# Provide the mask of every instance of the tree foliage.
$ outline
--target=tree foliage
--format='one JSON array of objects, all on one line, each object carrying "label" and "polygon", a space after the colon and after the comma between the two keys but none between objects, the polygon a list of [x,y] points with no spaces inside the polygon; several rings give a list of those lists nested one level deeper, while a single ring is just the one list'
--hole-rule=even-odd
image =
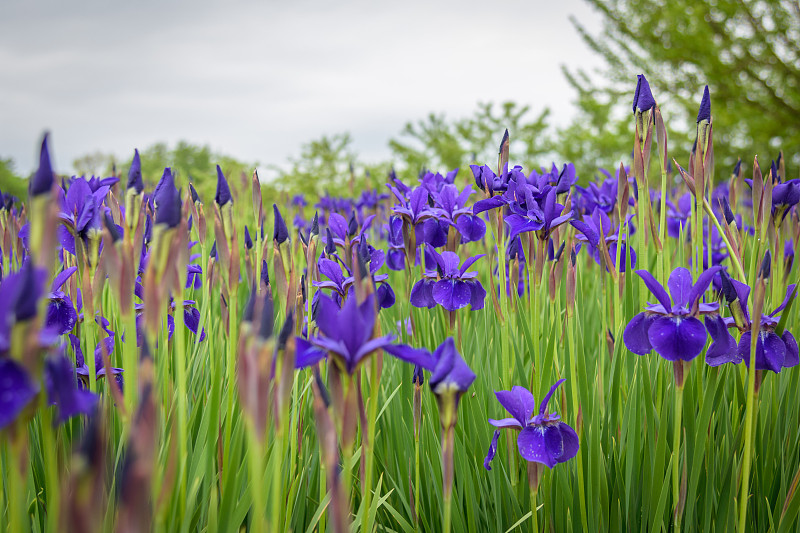
[{"label": "tree foliage", "polygon": [[[603,16],[603,27],[600,35],[591,35],[577,20],[573,22],[586,43],[606,60],[607,67],[602,74],[602,81],[591,82],[583,72],[572,77],[585,91],[608,95],[625,93],[628,100],[632,96],[636,74],[645,73],[670,126],[683,135],[670,137],[670,147],[689,145],[693,142],[695,119],[704,84],[708,84],[711,92],[716,161],[731,167],[739,156],[748,161],[756,154],[763,158],[775,158],[782,147],[793,148],[800,144],[800,37],[800,6],[796,0],[716,0],[712,2],[697,2],[689,0],[587,0]],[[601,142],[605,135],[594,135],[591,140]],[[800,155],[793,155],[796,164]]]}]

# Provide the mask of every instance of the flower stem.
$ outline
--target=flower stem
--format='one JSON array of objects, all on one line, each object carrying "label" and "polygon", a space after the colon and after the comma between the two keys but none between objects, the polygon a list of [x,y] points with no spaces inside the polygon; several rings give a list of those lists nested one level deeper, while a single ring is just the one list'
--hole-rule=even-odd
[{"label": "flower stem", "polygon": [[[747,531],[746,523],[747,503],[749,496],[749,486],[751,466],[751,459],[753,451],[753,429],[756,400],[755,391],[755,355],[759,336],[760,320],[754,320],[750,346],[748,373],[745,422],[745,437],[744,446],[741,491],[739,502],[739,516],[738,529],[740,533]],[[758,317],[761,311],[757,308],[757,314],[752,315]]]},{"label": "flower stem", "polygon": [[674,515],[675,533],[679,532],[681,520],[680,497],[680,437],[682,430],[681,421],[682,413],[684,382],[684,365],[683,361],[679,360],[674,362],[675,388],[675,406],[673,436],[672,486],[673,492]]},{"label": "flower stem", "polygon": [[452,499],[453,477],[454,477],[453,452],[455,428],[453,424],[452,426],[445,428],[443,437],[442,448],[443,472],[443,497],[444,501],[443,514],[443,533],[448,533],[451,531]]}]

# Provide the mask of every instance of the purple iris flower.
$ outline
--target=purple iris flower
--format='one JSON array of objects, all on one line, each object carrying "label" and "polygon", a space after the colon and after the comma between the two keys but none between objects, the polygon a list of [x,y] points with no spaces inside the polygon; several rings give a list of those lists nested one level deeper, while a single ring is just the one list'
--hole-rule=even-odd
[{"label": "purple iris flower", "polygon": [[658,304],[648,304],[645,311],[635,316],[624,329],[623,339],[627,348],[635,354],[645,355],[653,349],[664,358],[670,361],[690,361],[699,355],[705,345],[707,336],[706,328],[696,316],[718,313],[719,307],[717,303],[708,304],[700,302],[714,275],[722,268],[718,266],[704,271],[693,285],[691,273],[685,268],[677,268],[670,275],[668,286],[672,299],[662,285],[646,270],[635,271],[643,280],[650,291],[657,299]]},{"label": "purple iris flower", "polygon": [[434,248],[441,248],[447,244],[449,225],[447,221],[434,218],[429,218],[422,221],[414,228],[416,241],[418,245],[424,242]]},{"label": "purple iris flower", "polygon": [[676,204],[669,200],[666,203],[668,208],[667,213],[667,231],[669,236],[678,239],[682,232],[684,236],[689,235],[691,208],[692,194],[687,192],[678,199]]},{"label": "purple iris flower", "polygon": [[435,216],[435,212],[431,210],[428,203],[429,199],[429,193],[427,189],[421,186],[417,187],[411,192],[409,200],[407,202],[402,193],[395,187],[390,186],[390,189],[400,203],[395,205],[393,208],[394,213],[399,214],[408,225],[414,227],[422,221]]},{"label": "purple iris flower", "polygon": [[[616,265],[618,249],[620,248],[618,241],[618,230],[604,211],[596,207],[591,216],[584,215],[582,220],[574,220],[569,223],[577,229],[576,239],[581,242],[586,243],[589,255],[594,259],[597,264],[604,265],[606,260],[601,257],[600,244],[601,234],[605,242],[612,265]],[[636,262],[636,255],[634,249],[623,242],[621,246],[622,256],[619,261],[619,271],[625,273],[629,249],[630,255],[631,268],[635,268]],[[629,214],[628,221],[633,217]],[[606,270],[610,269],[607,264]]]},{"label": "purple iris flower", "polygon": [[[347,277],[343,274],[342,267],[338,262],[321,257],[318,263],[318,271],[329,280],[327,281],[316,281],[312,283],[315,287],[333,290],[336,294],[336,301],[342,301],[349,293],[355,282],[355,278],[351,274],[350,270],[345,266]],[[395,296],[391,286],[387,283],[388,275],[384,274],[377,274],[378,270],[382,267],[385,261],[385,255],[383,250],[373,248],[364,242],[366,253],[362,254],[369,269],[369,274],[376,285],[376,295],[379,308],[388,308],[395,304]]]},{"label": "purple iris flower", "polygon": [[505,221],[509,228],[509,238],[513,238],[522,233],[535,231],[539,240],[548,240],[553,229],[573,219],[573,211],[562,214],[564,206],[556,201],[557,192],[556,188],[549,188],[544,194],[540,205],[534,200],[530,189],[525,190],[524,202],[515,201],[508,204],[512,214],[506,217]]},{"label": "purple iris flower", "polygon": [[443,188],[454,183],[456,177],[460,169],[459,168],[455,168],[443,176],[439,173],[434,173],[429,171],[424,174],[420,179],[421,184],[435,197],[443,190]]},{"label": "purple iris flower", "polygon": [[432,372],[429,382],[431,389],[438,398],[450,394],[455,394],[456,398],[465,392],[469,388],[476,378],[475,374],[469,367],[456,349],[453,337],[448,337],[432,354],[424,348],[413,348],[403,345],[390,345],[383,349],[398,358]]},{"label": "purple iris flower", "polygon": [[466,203],[469,197],[474,192],[471,186],[467,186],[459,194],[457,186],[450,184],[445,184],[434,198],[435,207],[433,209],[439,219],[456,228],[461,235],[461,244],[481,240],[487,230],[484,222],[478,215],[473,215],[471,207],[467,207]]},{"label": "purple iris flower", "polygon": [[[783,368],[794,367],[800,363],[800,357],[796,340],[789,330],[784,330],[779,336],[776,331],[780,318],[779,313],[785,309],[789,302],[794,296],[796,285],[791,283],[787,288],[785,297],[782,303],[769,314],[761,314],[759,337],[757,340],[755,358],[756,370],[770,370],[777,373]],[[738,355],[749,366],[752,332],[751,323],[752,319],[749,314],[747,301],[750,291],[750,286],[735,280],[731,280],[740,302],[744,317],[744,331],[738,343]],[[732,319],[727,319],[726,324],[732,325]]]},{"label": "purple iris flower", "polygon": [[[79,379],[78,386],[83,389],[88,389],[89,381],[89,369],[81,348],[79,339],[70,333],[69,337],[75,358],[76,373]],[[96,344],[94,353],[95,359],[95,374],[98,379],[105,377],[106,371],[102,355],[103,348],[110,358],[113,353],[115,345],[115,338],[112,331],[109,335]],[[123,371],[121,368],[111,367],[111,374],[116,378],[121,386],[121,375]]]},{"label": "purple iris flower", "polygon": [[509,391],[499,391],[494,393],[502,406],[513,416],[512,417],[498,420],[489,419],[489,423],[499,429],[495,431],[484,465],[490,471],[489,464],[495,455],[500,428],[510,428],[520,430],[517,440],[517,445],[521,455],[528,461],[537,462],[552,468],[557,464],[565,462],[574,457],[579,449],[579,439],[577,433],[567,424],[562,422],[558,414],[547,412],[548,403],[559,386],[566,380],[562,378],[552,386],[540,405],[538,415],[533,415],[536,406],[533,394],[525,387],[515,386]]},{"label": "purple iris flower", "polygon": [[774,186],[772,194],[772,208],[774,219],[782,221],[793,207],[800,202],[800,179],[793,179],[782,183],[776,179],[777,183]]},{"label": "purple iris flower", "polygon": [[36,316],[38,301],[43,291],[46,274],[45,270],[33,266],[30,261],[25,261],[19,271],[7,275],[0,284],[0,354],[10,349],[12,328],[14,323],[29,320]]},{"label": "purple iris flower", "polygon": [[789,239],[785,242],[784,249],[784,268],[785,276],[788,276],[791,272],[793,265],[795,253],[794,252],[794,246],[793,239]]},{"label": "purple iris flower", "polygon": [[23,367],[13,359],[3,356],[0,360],[0,429],[4,428],[16,419],[21,411],[34,399],[39,390],[37,386]]},{"label": "purple iris flower", "polygon": [[584,212],[588,214],[592,213],[595,209],[599,209],[607,214],[612,212],[616,204],[617,197],[618,181],[609,177],[598,184],[594,182],[590,182],[586,188],[576,186],[576,190],[579,192],[580,206]]},{"label": "purple iris flower", "polygon": [[48,358],[45,362],[44,378],[49,402],[58,406],[58,415],[55,421],[59,424],[79,414],[90,414],[98,400],[98,395],[78,387],[76,376],[76,370],[72,363],[63,354]]},{"label": "purple iris flower", "polygon": [[393,336],[384,336],[372,338],[377,317],[375,295],[371,294],[361,304],[357,304],[356,295],[352,291],[349,296],[345,299],[341,308],[330,297],[320,294],[316,321],[321,335],[312,337],[307,341],[297,336],[297,357],[296,366],[300,368],[314,364],[328,354],[342,371],[352,375],[369,355],[378,349],[385,349],[393,343]]},{"label": "purple iris flower", "polygon": [[411,290],[410,303],[416,307],[422,307],[433,308],[438,304],[451,312],[471,304],[472,310],[483,309],[486,293],[480,282],[476,280],[477,272],[466,272],[483,254],[466,259],[459,269],[460,259],[456,253],[447,251],[440,254],[431,248],[430,252],[437,264],[437,271],[426,271],[426,277],[417,282]]},{"label": "purple iris flower", "polygon": [[109,190],[108,186],[101,186],[94,192],[84,178],[76,178],[71,183],[66,193],[59,191],[61,208],[59,217],[63,224],[58,230],[60,242],[64,248],[72,254],[76,255],[75,242],[75,237],[79,237],[86,243],[93,237],[99,236],[102,229],[102,203]]},{"label": "purple iris flower", "polygon": [[486,165],[481,166],[472,164],[470,167],[473,173],[476,185],[483,191],[491,195],[497,192],[502,192],[507,189],[509,182],[509,174],[506,169],[503,175],[498,176]]},{"label": "purple iris flower", "polygon": [[49,301],[45,323],[45,327],[57,335],[67,333],[74,328],[78,318],[77,312],[69,296],[60,289],[66,281],[77,271],[77,267],[72,267],[65,270],[56,276],[51,285],[51,291],[48,297]]},{"label": "purple iris flower", "polygon": [[401,218],[396,216],[390,218],[388,224],[386,224],[388,249],[386,255],[386,261],[388,268],[395,271],[399,271],[405,269],[405,256],[403,236],[402,230],[403,222]]}]

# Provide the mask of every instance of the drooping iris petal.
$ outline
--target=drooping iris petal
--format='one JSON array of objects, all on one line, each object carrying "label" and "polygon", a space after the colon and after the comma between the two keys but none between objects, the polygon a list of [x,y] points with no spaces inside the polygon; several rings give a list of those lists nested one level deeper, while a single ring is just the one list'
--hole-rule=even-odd
[{"label": "drooping iris petal", "polygon": [[464,307],[470,303],[471,297],[471,291],[469,286],[465,282],[456,280],[445,279],[439,281],[434,284],[432,292],[434,301],[449,311],[454,311]]},{"label": "drooping iris petal", "polygon": [[59,355],[45,360],[45,382],[50,403],[58,406],[57,422],[61,423],[74,416],[81,414],[90,414],[99,398],[93,393],[80,389],[77,385],[75,368],[66,357]]},{"label": "drooping iris petal", "polygon": [[463,244],[478,241],[482,239],[486,232],[486,224],[479,216],[466,214],[459,217],[456,221],[456,227],[462,237],[461,242]]},{"label": "drooping iris petal", "polygon": [[700,353],[705,345],[707,332],[702,323],[698,319],[691,317],[686,318],[680,317],[660,317],[655,320],[649,329],[648,334],[650,342],[657,353],[669,361],[675,361],[679,360],[690,361]]},{"label": "drooping iris petal", "polygon": [[579,439],[575,431],[568,424],[561,422],[547,426],[544,437],[546,449],[556,464],[567,461],[577,454],[579,447]]},{"label": "drooping iris petal", "polygon": [[20,412],[31,402],[38,392],[38,388],[30,378],[26,370],[14,360],[5,357],[0,359],[0,429],[5,427],[16,419]]},{"label": "drooping iris petal", "polygon": [[472,311],[483,309],[486,295],[486,291],[478,281],[470,281],[466,284],[470,287],[470,301]]},{"label": "drooping iris petal", "polygon": [[295,369],[301,369],[315,364],[326,357],[326,352],[323,350],[313,345],[309,342],[301,337],[295,337],[296,354],[295,359]]},{"label": "drooping iris petal", "polygon": [[425,279],[419,280],[413,287],[410,294],[410,303],[414,306],[420,308],[424,307],[428,308],[432,308],[436,306],[436,301],[433,296],[433,286],[436,283],[426,278]]},{"label": "drooping iris petal", "polygon": [[69,332],[74,328],[78,318],[77,313],[71,301],[67,296],[57,298],[53,298],[48,305],[45,323],[45,327],[52,330],[55,334],[60,335]]},{"label": "drooping iris petal", "polygon": [[798,345],[795,338],[793,336],[789,331],[784,331],[781,337],[785,345],[786,349],[783,367],[793,367],[800,364],[800,354],[798,351]]},{"label": "drooping iris petal", "polygon": [[[763,330],[759,334],[756,343],[755,361],[757,370],[770,370],[778,374],[784,365],[786,356],[786,344],[776,333]],[[751,331],[747,331],[741,336],[738,347],[739,353],[748,368],[750,361]]]},{"label": "drooping iris petal", "polygon": [[656,318],[652,316],[648,316],[644,313],[639,313],[633,317],[626,327],[623,333],[623,340],[626,346],[630,351],[639,355],[647,355],[652,349],[652,345],[649,338],[649,330]]},{"label": "drooping iris petal", "polygon": [[495,430],[494,432],[486,458],[484,460],[484,468],[489,471],[491,471],[490,463],[494,458],[496,454],[498,441],[500,434],[500,430]]},{"label": "drooping iris petal", "polygon": [[713,316],[705,316],[704,322],[709,334],[712,339],[712,343],[706,353],[706,363],[710,366],[715,367],[730,362],[738,364],[741,360],[738,351],[738,347],[735,340],[729,332],[724,320],[718,315]]},{"label": "drooping iris petal", "polygon": [[380,283],[376,291],[376,295],[379,308],[384,309],[389,308],[393,306],[395,302],[395,294],[391,286],[387,283]]},{"label": "drooping iris petal", "polygon": [[548,453],[544,434],[547,429],[543,426],[526,426],[520,433],[517,440],[517,443],[520,454],[528,461],[539,462],[551,468],[556,464],[553,458]]}]

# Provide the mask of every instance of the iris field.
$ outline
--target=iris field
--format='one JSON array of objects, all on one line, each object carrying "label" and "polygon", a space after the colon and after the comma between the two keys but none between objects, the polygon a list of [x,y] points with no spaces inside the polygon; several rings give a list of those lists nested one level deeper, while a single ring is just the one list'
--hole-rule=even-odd
[{"label": "iris field", "polygon": [[800,241],[800,183],[781,152],[772,162],[745,153],[733,169],[715,168],[711,102],[707,87],[698,108],[696,145],[690,154],[670,152],[661,112],[643,75],[638,77],[632,109],[632,157],[588,180],[569,163],[535,170],[514,166],[508,130],[501,138],[497,161],[441,173],[396,176],[350,197],[263,197],[257,176],[226,176],[220,167],[215,198],[200,198],[187,178],[167,168],[153,191],[146,191],[137,152],[126,177],[58,177],[51,165],[46,134],[26,201],[0,193],[0,452],[2,475],[0,529],[7,531],[334,531],[798,531],[800,467],[800,379],[794,258]]}]

